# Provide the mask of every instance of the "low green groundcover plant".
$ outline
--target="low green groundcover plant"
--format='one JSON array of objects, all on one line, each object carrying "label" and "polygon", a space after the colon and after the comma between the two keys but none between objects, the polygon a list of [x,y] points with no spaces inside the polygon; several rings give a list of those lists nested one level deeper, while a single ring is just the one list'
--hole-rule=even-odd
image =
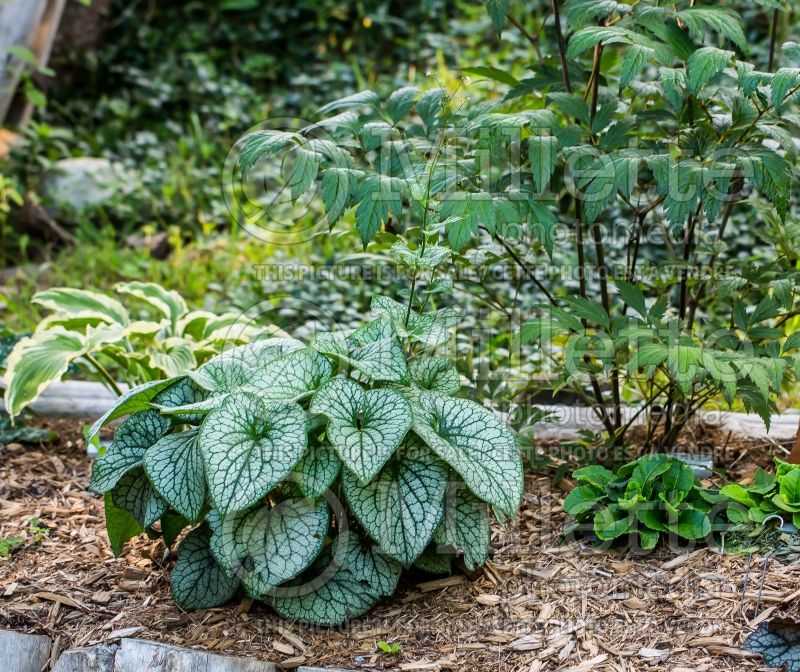
[{"label": "low green groundcover plant", "polygon": [[796,527],[800,527],[800,465],[795,465],[776,459],[776,474],[771,474],[759,467],[749,487],[734,483],[722,487],[721,494],[738,505],[729,507],[727,517],[731,522],[745,525],[762,524],[769,518],[776,515],[787,521],[792,521]]},{"label": "low green groundcover plant", "polygon": [[379,598],[394,593],[402,569],[415,565],[428,571],[447,572],[455,555],[461,555],[468,569],[485,563],[489,552],[489,505],[501,521],[517,514],[523,487],[522,464],[513,433],[490,411],[473,401],[454,397],[461,385],[452,359],[424,353],[448,341],[458,316],[448,308],[422,314],[390,299],[377,296],[372,307],[378,318],[349,333],[319,333],[308,347],[293,338],[269,338],[228,350],[190,373],[141,386],[128,392],[89,432],[90,440],[106,422],[127,415],[106,454],[95,463],[90,487],[106,496],[107,527],[116,553],[126,540],[146,530],[153,535],[157,524],[169,545],[186,526],[194,528],[181,541],[171,583],[176,603],[186,610],[208,608],[228,601],[239,589],[272,605],[282,617],[331,626],[367,612]]},{"label": "low green groundcover plant", "polygon": [[600,542],[610,542],[627,535],[633,546],[638,541],[639,548],[644,551],[652,550],[657,545],[662,534],[673,534],[682,539],[697,540],[706,538],[713,530],[709,514],[713,506],[724,499],[718,494],[701,487],[691,467],[678,459],[662,454],[654,454],[642,457],[619,468],[616,473],[598,465],[587,466],[574,472],[573,476],[580,484],[565,499],[564,510],[576,519],[577,525],[572,530],[591,530]]}]

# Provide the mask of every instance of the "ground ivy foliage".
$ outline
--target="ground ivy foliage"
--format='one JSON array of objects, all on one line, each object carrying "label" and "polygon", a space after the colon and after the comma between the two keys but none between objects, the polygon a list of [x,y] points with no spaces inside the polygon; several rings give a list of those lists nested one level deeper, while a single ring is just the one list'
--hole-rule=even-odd
[{"label": "ground ivy foliage", "polygon": [[187,526],[192,528],[179,545],[171,582],[177,605],[186,610],[212,607],[230,599],[239,590],[272,605],[282,616],[331,626],[367,612],[378,599],[394,593],[401,570],[416,565],[429,571],[448,572],[454,557],[462,556],[470,569],[487,561],[489,549],[489,506],[503,520],[516,514],[522,497],[522,466],[514,435],[493,413],[474,401],[453,397],[461,388],[453,359],[429,352],[445,341],[458,316],[451,310],[420,313],[403,309],[399,303],[378,296],[372,305],[377,319],[352,332],[318,334],[309,347],[293,339],[266,338],[224,352],[197,369],[158,385],[149,384],[130,390],[90,431],[90,439],[109,421],[127,415],[106,452],[93,466],[92,488],[106,496],[107,524],[116,554],[127,540],[144,531],[173,543]]}]

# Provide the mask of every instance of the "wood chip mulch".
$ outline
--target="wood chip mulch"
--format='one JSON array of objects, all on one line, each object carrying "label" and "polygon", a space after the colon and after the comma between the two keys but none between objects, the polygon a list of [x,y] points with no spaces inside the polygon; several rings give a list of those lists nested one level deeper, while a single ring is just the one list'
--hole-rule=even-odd
[{"label": "wood chip mulch", "polygon": [[[604,672],[665,671],[669,672],[767,670],[757,657],[743,650],[743,640],[761,623],[776,616],[800,619],[800,565],[728,555],[705,549],[664,550],[645,558],[597,551],[579,544],[558,545],[564,520],[560,505],[565,493],[545,477],[529,473],[522,516],[513,524],[493,529],[494,560],[474,579],[459,575],[437,580],[421,574],[405,578],[396,597],[383,601],[370,615],[337,629],[315,629],[282,621],[267,608],[245,599],[223,608],[187,614],[177,609],[169,594],[168,571],[172,563],[160,541],[137,540],[123,558],[114,560],[105,533],[101,499],[86,490],[91,462],[84,456],[78,424],[65,422],[58,426],[60,441],[46,448],[10,444],[0,456],[0,539],[15,536],[27,539],[7,563],[0,564],[0,628],[51,635],[56,641],[56,651],[130,636],[281,662],[287,669],[304,664],[355,669]],[[378,641],[400,644],[396,656],[378,651]]]}]

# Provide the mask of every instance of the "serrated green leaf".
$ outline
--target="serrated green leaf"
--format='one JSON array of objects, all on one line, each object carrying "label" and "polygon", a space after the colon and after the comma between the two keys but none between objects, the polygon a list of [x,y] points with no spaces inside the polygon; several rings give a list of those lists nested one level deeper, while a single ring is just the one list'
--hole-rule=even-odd
[{"label": "serrated green leaf", "polygon": [[529,156],[534,182],[537,192],[542,193],[548,184],[557,164],[559,144],[558,139],[554,136],[536,136],[528,139],[528,146]]},{"label": "serrated green leaf", "polygon": [[475,66],[471,67],[461,68],[461,71],[469,75],[474,75],[478,77],[483,77],[494,80],[512,87],[519,86],[520,82],[510,73],[504,70],[491,66]]},{"label": "serrated green leaf", "polygon": [[421,355],[412,360],[409,365],[410,378],[412,383],[419,388],[438,392],[448,395],[453,395],[459,391],[461,384],[455,363],[452,359],[445,357],[435,357]]},{"label": "serrated green leaf", "polygon": [[328,225],[331,229],[347,208],[354,185],[351,169],[336,167],[332,167],[323,171],[321,185],[321,195],[328,221]]},{"label": "serrated green leaf", "polygon": [[491,412],[473,401],[462,399],[454,399],[431,391],[420,391],[414,403],[414,432],[441,458],[457,471],[476,496],[492,505],[497,516],[502,519],[514,517],[518,510],[522,495],[523,480],[521,460],[513,433]]},{"label": "serrated green leaf", "polygon": [[315,394],[310,409],[312,413],[325,415],[328,419],[327,436],[347,468],[354,473],[364,482],[370,481],[380,470],[402,441],[411,426],[411,409],[407,401],[397,391],[385,389],[365,390],[354,381],[341,375],[332,379]]},{"label": "serrated green leaf", "polygon": [[356,209],[356,226],[359,232],[362,244],[365,248],[382,226],[388,221],[390,213],[399,218],[402,213],[402,203],[401,194],[395,190],[393,180],[379,176],[366,179],[362,184],[358,193],[358,205]]},{"label": "serrated green leaf", "polygon": [[168,508],[168,503],[158,493],[150,482],[143,468],[137,467],[125,474],[110,492],[114,506],[128,512],[145,528],[150,527],[164,515]]},{"label": "serrated green leaf", "polygon": [[142,465],[146,451],[160,440],[170,427],[169,419],[161,416],[156,410],[139,411],[131,416],[116,430],[113,442],[102,456],[93,463],[90,488],[99,494],[107,493],[131,470]]},{"label": "serrated green leaf", "polygon": [[735,55],[733,52],[712,47],[703,47],[694,52],[689,59],[687,65],[689,89],[696,93],[706,84],[717,75],[722,72]]},{"label": "serrated green leaf", "polygon": [[621,67],[619,86],[620,90],[624,89],[641,71],[645,66],[648,60],[653,55],[654,49],[641,45],[632,45],[625,53]]},{"label": "serrated green leaf", "polygon": [[337,99],[319,108],[319,114],[324,115],[337,110],[345,110],[363,106],[372,107],[376,107],[379,102],[379,98],[377,94],[370,90],[365,90]]},{"label": "serrated green leaf", "polygon": [[486,0],[486,5],[487,11],[491,19],[496,32],[501,33],[504,27],[511,2],[511,0]]},{"label": "serrated green leaf", "polygon": [[251,393],[236,393],[227,397],[219,407],[208,415],[201,426],[199,440],[210,493],[216,507],[222,514],[247,508],[263,497],[288,475],[303,455],[307,445],[305,411],[297,404],[267,404]]},{"label": "serrated green leaf", "polygon": [[229,601],[237,591],[240,580],[228,576],[216,562],[209,548],[211,532],[205,525],[194,530],[183,540],[178,549],[178,560],[170,578],[173,597],[180,608],[189,611],[216,607]]},{"label": "serrated green leaf", "polygon": [[293,161],[291,165],[291,170],[286,181],[286,186],[289,187],[292,200],[296,200],[307,191],[316,178],[319,171],[320,163],[320,156],[318,152],[308,150],[301,147],[299,147],[292,153]]},{"label": "serrated green leaf", "polygon": [[296,133],[272,130],[252,132],[244,138],[238,160],[240,169],[243,175],[261,159],[277,153],[284,149],[291,144],[302,140]]},{"label": "serrated green leaf", "polygon": [[[454,482],[449,485],[445,498],[444,518],[435,533],[433,538],[436,549],[440,555],[444,552],[450,554],[462,553],[467,570],[472,571],[485,564],[489,557],[490,535],[490,526],[487,505],[472,494],[463,482]],[[444,555],[448,570],[450,563],[448,555]]]},{"label": "serrated green leaf", "polygon": [[780,114],[782,111],[784,100],[788,92],[796,87],[800,81],[800,69],[794,68],[781,68],[775,74],[772,79],[771,88],[771,98],[776,111]]},{"label": "serrated green leaf", "polygon": [[414,105],[419,94],[419,89],[414,86],[407,86],[396,90],[391,93],[387,101],[386,106],[387,111],[393,122],[396,123],[403,119]]},{"label": "serrated green leaf", "polygon": [[623,301],[645,319],[648,317],[647,312],[645,298],[640,288],[626,281],[618,280],[614,282],[617,286],[619,294]]},{"label": "serrated green leaf", "polygon": [[407,566],[411,565],[430,542],[444,512],[443,500],[447,484],[447,468],[426,446],[406,445],[399,448],[397,456],[384,467],[379,474],[368,483],[362,484],[360,475],[346,470],[343,475],[343,489],[349,505],[359,522],[386,554]]},{"label": "serrated green leaf", "polygon": [[702,42],[704,38],[706,25],[729,39],[746,53],[749,49],[749,45],[744,33],[741,16],[732,9],[720,7],[691,7],[677,12],[678,18],[685,24],[694,38]]},{"label": "serrated green leaf", "polygon": [[172,508],[190,521],[196,521],[200,518],[206,499],[207,492],[204,468],[198,442],[199,429],[192,429],[164,436],[148,448],[144,456],[144,468],[153,486]]}]

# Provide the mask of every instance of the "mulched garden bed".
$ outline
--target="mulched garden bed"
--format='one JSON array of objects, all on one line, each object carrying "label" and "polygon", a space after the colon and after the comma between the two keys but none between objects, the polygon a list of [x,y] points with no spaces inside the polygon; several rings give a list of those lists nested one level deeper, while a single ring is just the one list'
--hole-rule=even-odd
[{"label": "mulched garden bed", "polygon": [[[87,490],[91,462],[85,457],[79,421],[51,422],[60,439],[48,447],[7,445],[0,456],[0,539],[15,536],[27,538],[7,564],[0,564],[0,628],[51,635],[61,650],[131,636],[274,661],[289,667],[305,664],[352,669],[550,671],[588,672],[767,670],[757,657],[743,650],[743,640],[762,622],[777,617],[800,619],[800,562],[768,561],[762,559],[723,554],[707,549],[662,550],[643,559],[618,552],[599,552],[579,543],[558,544],[564,521],[561,505],[565,493],[546,476],[528,473],[522,514],[515,523],[493,529],[494,560],[476,577],[457,575],[440,580],[420,573],[404,579],[397,596],[383,601],[370,615],[337,629],[310,628],[281,621],[267,608],[245,599],[222,608],[187,614],[179,611],[169,595],[168,570],[171,562],[161,541],[137,540],[122,559],[114,559],[105,534],[101,498]],[[698,446],[712,445],[733,474],[744,478],[780,448],[771,443],[736,441],[718,431],[693,436]],[[378,652],[377,641],[401,644],[397,656]]]}]

